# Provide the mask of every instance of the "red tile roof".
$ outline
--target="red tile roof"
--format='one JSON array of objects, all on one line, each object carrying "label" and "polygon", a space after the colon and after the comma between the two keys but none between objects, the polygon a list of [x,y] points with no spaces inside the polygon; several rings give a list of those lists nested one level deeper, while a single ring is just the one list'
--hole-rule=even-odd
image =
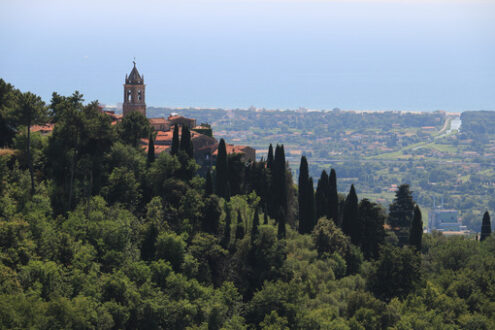
[{"label": "red tile roof", "polygon": [[169,122],[163,118],[149,118],[150,125],[151,124],[166,124]]},{"label": "red tile roof", "polygon": [[44,125],[35,125],[31,126],[31,132],[49,132],[53,131],[54,127],[54,124],[48,124]]},{"label": "red tile roof", "polygon": [[[226,144],[226,148],[227,154],[241,154],[245,153],[245,148],[251,148],[247,146],[228,144]],[[216,148],[216,149],[213,153],[214,156],[218,155],[218,148]]]}]

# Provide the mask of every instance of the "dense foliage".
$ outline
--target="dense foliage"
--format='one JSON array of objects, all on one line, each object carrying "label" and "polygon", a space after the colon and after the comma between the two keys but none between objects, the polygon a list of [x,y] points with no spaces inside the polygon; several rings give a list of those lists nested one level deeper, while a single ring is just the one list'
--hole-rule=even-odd
[{"label": "dense foliage", "polygon": [[[245,165],[237,155],[218,154],[222,165],[209,171],[206,178],[199,177],[187,143],[178,141],[174,155],[163,153],[152,159],[136,144],[139,138],[149,136],[150,129],[140,117],[132,123],[112,126],[108,117],[94,103],[84,104],[80,93],[65,97],[54,94],[50,105],[42,107],[55,127],[52,135],[31,134],[30,150],[26,149],[27,124],[17,119],[19,91],[1,81],[0,127],[9,127],[12,133],[2,133],[2,144],[7,146],[0,155],[0,328],[203,329],[428,329],[490,329],[495,327],[495,240],[488,232],[482,241],[433,235],[418,235],[422,212],[409,194],[408,186],[401,186],[396,196],[397,202],[391,209],[392,221],[381,206],[367,199],[359,199],[353,186],[348,196],[336,194],[337,177],[335,171],[321,179],[320,193],[314,193],[305,158],[301,164],[301,187],[296,187],[286,164],[284,146],[278,144],[270,159]],[[401,241],[397,233],[407,232],[409,241]],[[35,190],[31,190],[31,162]]]}]

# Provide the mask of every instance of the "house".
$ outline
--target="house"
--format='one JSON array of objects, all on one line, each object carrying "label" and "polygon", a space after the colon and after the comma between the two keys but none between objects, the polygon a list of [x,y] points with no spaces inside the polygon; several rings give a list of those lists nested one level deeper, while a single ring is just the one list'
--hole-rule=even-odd
[{"label": "house", "polygon": [[170,122],[163,118],[149,118],[150,126],[156,131],[168,131],[170,128]]}]

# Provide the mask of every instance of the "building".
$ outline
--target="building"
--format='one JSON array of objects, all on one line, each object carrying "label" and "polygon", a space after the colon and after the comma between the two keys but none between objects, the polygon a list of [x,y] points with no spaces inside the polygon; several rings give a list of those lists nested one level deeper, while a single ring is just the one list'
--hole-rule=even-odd
[{"label": "building", "polygon": [[[172,113],[167,119],[163,118],[149,118],[150,125],[156,133],[154,144],[155,146],[155,154],[171,151],[174,127],[177,125],[179,129],[179,137],[183,127],[187,127],[191,132],[191,141],[193,145],[195,161],[203,167],[208,167],[215,164],[218,146],[218,142],[213,136],[212,128],[206,122],[198,126],[195,119],[187,118],[176,113]],[[145,89],[144,76],[139,73],[136,67],[136,63],[133,61],[134,65],[129,75],[126,75],[124,89],[123,118],[133,111],[141,112],[146,117]],[[256,150],[248,146],[238,146],[227,143],[227,154],[239,154],[245,162],[255,161],[256,157]],[[105,111],[101,110],[112,118],[112,125],[115,125],[122,120],[122,116],[118,115],[113,111]],[[142,138],[141,143],[142,147],[147,150],[149,140]]]},{"label": "building", "polygon": [[430,211],[428,218],[428,232],[437,231],[447,233],[458,232],[460,233],[468,231],[466,226],[463,226],[457,210],[449,209],[435,208]]},{"label": "building", "polygon": [[141,112],[145,117],[146,115],[145,92],[144,77],[140,75],[136,67],[136,63],[133,61],[134,66],[130,74],[126,75],[124,87],[124,94],[123,113],[123,117],[134,111]]},{"label": "building", "polygon": [[187,118],[176,114],[172,114],[168,117],[168,121],[170,125],[170,127],[177,125],[181,127],[185,127],[186,126],[190,129],[196,127],[196,121],[195,119]]}]

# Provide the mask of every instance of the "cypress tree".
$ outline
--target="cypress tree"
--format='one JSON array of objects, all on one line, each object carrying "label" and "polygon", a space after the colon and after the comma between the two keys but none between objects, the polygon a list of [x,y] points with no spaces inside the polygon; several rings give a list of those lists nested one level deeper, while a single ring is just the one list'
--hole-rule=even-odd
[{"label": "cypress tree", "polygon": [[315,197],[313,179],[314,178],[310,177],[309,180],[307,187],[307,193],[309,201],[308,202],[308,216],[307,229],[307,233],[311,233],[315,226],[317,221],[316,216]]},{"label": "cypress tree", "polygon": [[216,195],[212,195],[205,199],[205,204],[203,213],[202,230],[209,233],[216,235],[218,232],[219,222],[221,214],[222,214],[220,206],[220,200]]},{"label": "cypress tree", "polygon": [[182,129],[182,133],[180,143],[180,150],[184,152],[191,158],[193,157],[193,148],[191,140],[191,134],[188,127],[183,125]]},{"label": "cypress tree", "polygon": [[490,216],[488,211],[486,211],[483,216],[482,223],[480,241],[486,240],[485,239],[491,235],[491,221]]},{"label": "cypress tree", "polygon": [[155,160],[155,156],[154,139],[153,134],[154,133],[150,132],[148,148],[147,160],[147,164],[149,165]]},{"label": "cypress tree", "polygon": [[299,233],[307,233],[310,219],[308,218],[310,210],[308,191],[309,178],[308,165],[306,157],[302,155],[301,159],[299,171],[298,190],[298,197],[299,219]]},{"label": "cypress tree", "polygon": [[414,209],[414,213],[413,218],[411,225],[409,239],[409,245],[416,247],[416,251],[421,251],[422,243],[423,225],[422,216],[420,208],[416,205]]},{"label": "cypress tree", "polygon": [[267,163],[267,168],[271,169],[272,167],[274,158],[273,153],[273,147],[271,143],[269,146],[268,152],[267,159],[266,165]]},{"label": "cypress tree", "polygon": [[396,196],[394,200],[389,207],[389,214],[388,221],[393,230],[399,239],[399,243],[401,246],[408,243],[409,233],[409,228],[410,228],[414,212],[414,203],[412,193],[409,189],[409,185],[405,184],[401,184],[396,192]]},{"label": "cypress tree", "polygon": [[337,184],[336,171],[332,168],[330,172],[330,175],[328,181],[328,211],[327,216],[332,219],[336,224],[338,223],[339,207]]},{"label": "cypress tree", "polygon": [[211,196],[209,195],[213,194],[213,186],[211,168],[209,168],[206,175],[205,190],[205,195],[207,196]]},{"label": "cypress tree", "polygon": [[315,198],[316,208],[316,218],[319,219],[327,214],[328,202],[327,190],[328,184],[328,176],[325,170],[323,170],[317,184],[316,194]]},{"label": "cypress tree", "polygon": [[144,234],[144,239],[141,248],[141,258],[144,260],[148,261],[152,260],[155,256],[155,252],[156,250],[155,246],[159,231],[155,223],[151,222],[148,225],[146,230]]},{"label": "cypress tree", "polygon": [[251,242],[254,242],[255,239],[258,234],[259,230],[258,228],[260,223],[259,217],[258,206],[255,209],[252,226],[251,231]]},{"label": "cypress tree", "polygon": [[172,155],[176,155],[178,153],[179,149],[179,129],[177,124],[175,124],[173,134],[172,144],[171,149],[171,153]]},{"label": "cypress tree", "polygon": [[279,239],[285,238],[286,230],[285,228],[287,211],[287,198],[288,194],[287,190],[286,169],[285,153],[283,145],[277,145],[275,151],[275,155],[272,170],[272,195],[273,201],[272,201],[275,218],[278,223],[278,235]]},{"label": "cypress tree", "polygon": [[225,223],[224,232],[221,244],[224,249],[228,249],[230,244],[231,234],[231,217],[229,209],[227,205],[225,208],[226,216]]},{"label": "cypress tree", "polygon": [[237,223],[235,236],[236,240],[240,240],[245,237],[244,236],[245,233],[243,220],[241,215],[241,211],[239,210],[238,209]]},{"label": "cypress tree", "polygon": [[361,218],[361,222],[364,228],[362,238],[361,247],[365,259],[378,258],[379,254],[379,247],[384,241],[385,237],[384,222],[385,224],[386,215],[383,209],[378,204],[371,202],[365,198],[359,202],[359,217]]},{"label": "cypress tree", "polygon": [[221,139],[218,147],[218,151],[216,165],[216,191],[217,195],[224,198],[228,198],[228,167],[227,158],[226,147],[224,139]]},{"label": "cypress tree", "polygon": [[362,228],[359,223],[358,214],[358,198],[355,191],[354,185],[351,185],[350,191],[345,201],[344,208],[343,220],[342,229],[345,234],[351,237],[352,243],[359,246],[361,238],[361,232]]}]

